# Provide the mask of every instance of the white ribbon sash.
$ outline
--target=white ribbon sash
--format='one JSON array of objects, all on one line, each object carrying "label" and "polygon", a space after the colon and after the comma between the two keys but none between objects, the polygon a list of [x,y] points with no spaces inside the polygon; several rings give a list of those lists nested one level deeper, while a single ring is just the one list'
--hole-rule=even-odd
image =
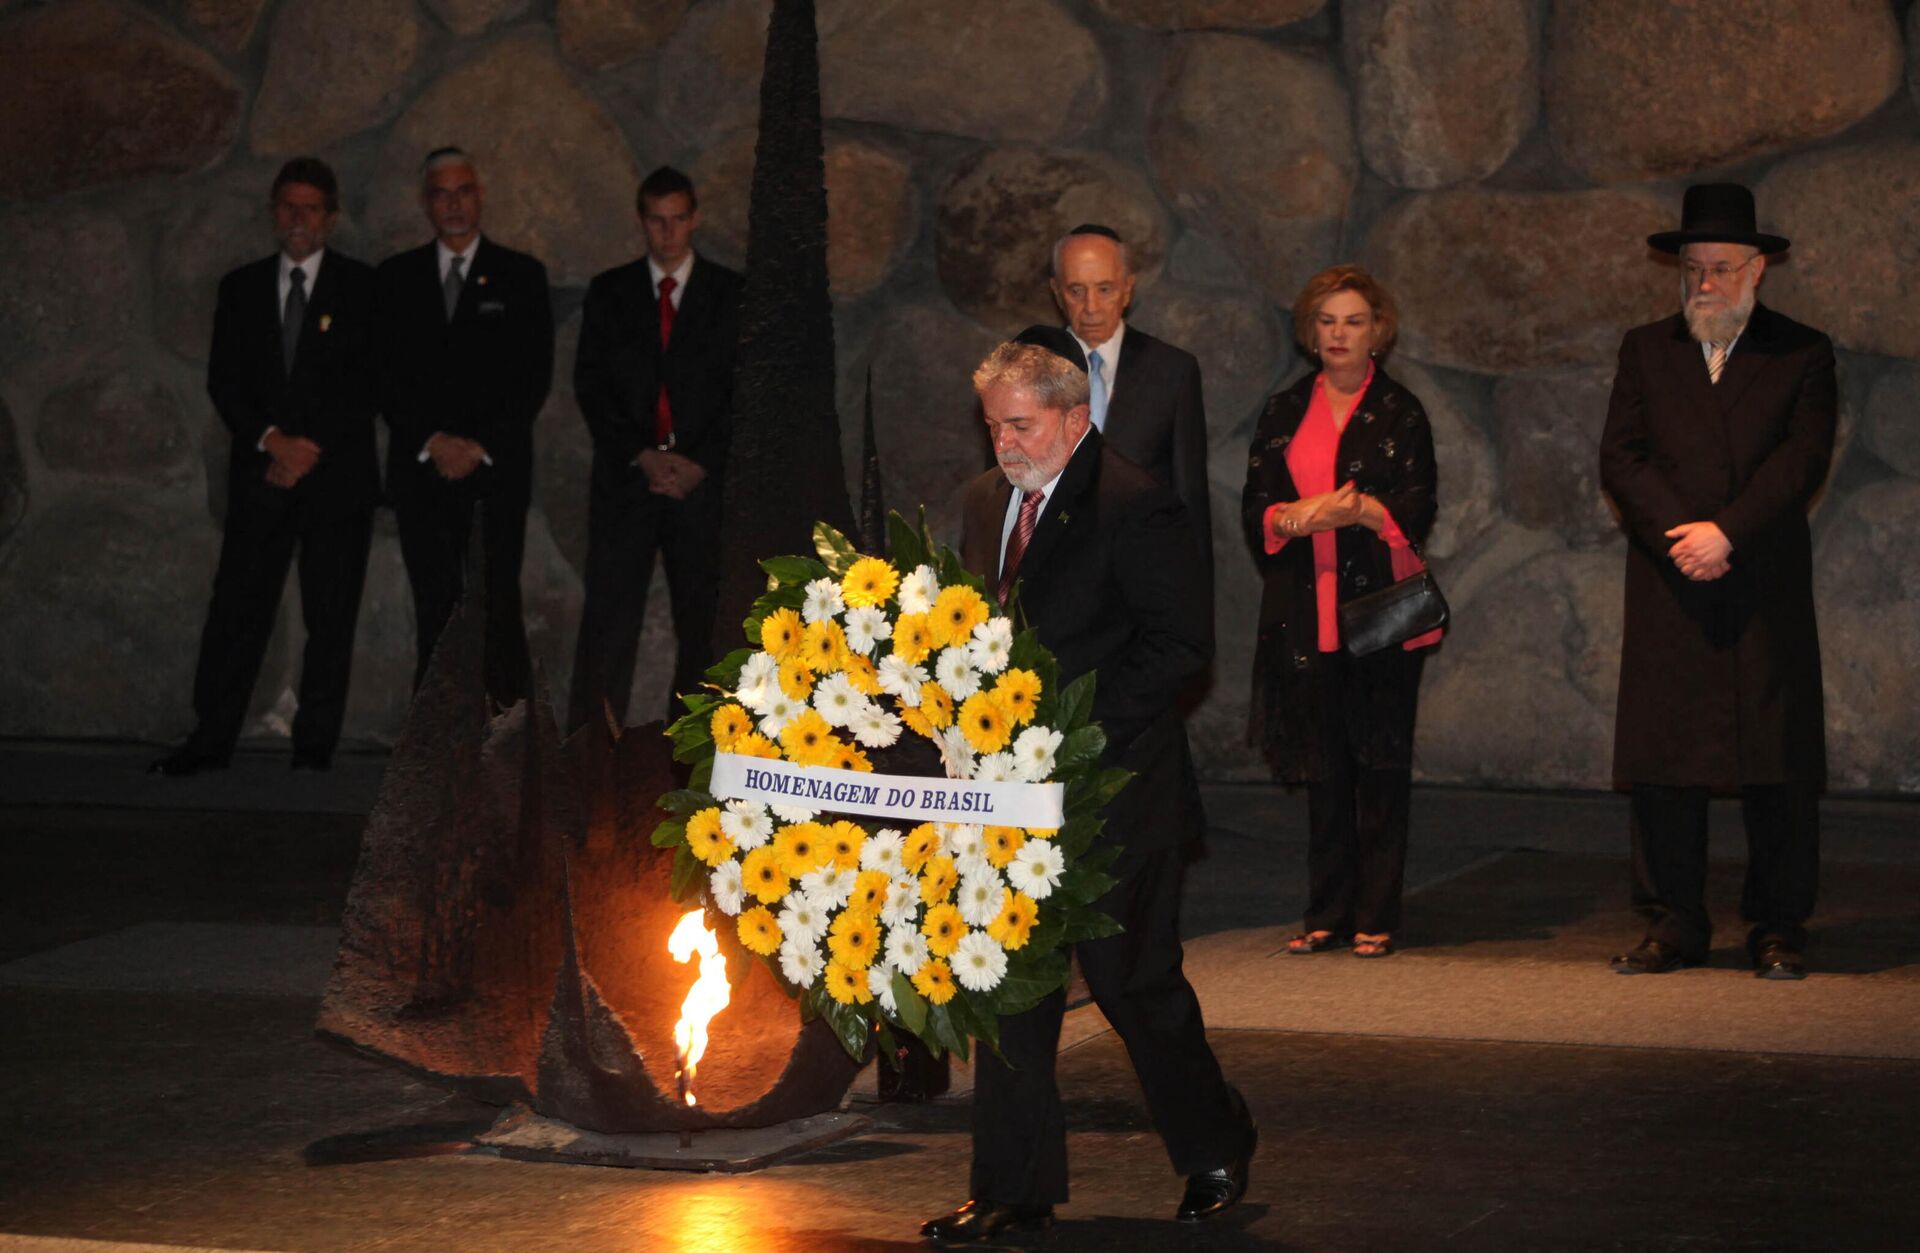
[{"label": "white ribbon sash", "polygon": [[1064,824],[1064,784],[997,783],[872,773],[821,766],[803,767],[791,762],[716,752],[709,791],[718,799],[745,799],[821,810],[897,819],[905,823],[941,822],[1056,829]]}]

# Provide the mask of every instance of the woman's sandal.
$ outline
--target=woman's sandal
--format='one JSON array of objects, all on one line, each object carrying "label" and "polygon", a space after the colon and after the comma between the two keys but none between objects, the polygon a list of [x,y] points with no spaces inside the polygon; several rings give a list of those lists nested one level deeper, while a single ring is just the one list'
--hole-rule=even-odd
[{"label": "woman's sandal", "polygon": [[1356,937],[1352,950],[1354,956],[1361,958],[1378,958],[1390,955],[1393,950],[1392,936],[1384,935],[1373,939]]},{"label": "woman's sandal", "polygon": [[1294,936],[1288,939],[1285,946],[1287,953],[1294,955],[1304,955],[1327,951],[1335,947],[1339,942],[1332,932],[1306,932]]}]

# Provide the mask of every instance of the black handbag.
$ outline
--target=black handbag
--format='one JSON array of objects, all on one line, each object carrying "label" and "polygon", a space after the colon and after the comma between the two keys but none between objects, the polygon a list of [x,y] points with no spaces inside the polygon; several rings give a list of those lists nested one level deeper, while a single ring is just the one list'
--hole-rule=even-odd
[{"label": "black handbag", "polygon": [[1338,625],[1344,649],[1350,656],[1361,657],[1392,647],[1447,625],[1450,610],[1429,567],[1417,573],[1340,604],[1337,609]]}]

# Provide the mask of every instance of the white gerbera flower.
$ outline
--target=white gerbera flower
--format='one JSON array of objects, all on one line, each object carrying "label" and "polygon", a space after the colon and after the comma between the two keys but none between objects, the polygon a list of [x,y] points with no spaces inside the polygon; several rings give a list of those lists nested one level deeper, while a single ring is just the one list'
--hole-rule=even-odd
[{"label": "white gerbera flower", "polygon": [[939,740],[943,763],[947,776],[953,779],[971,779],[974,768],[974,755],[961,727],[956,723],[942,730]]},{"label": "white gerbera flower", "polygon": [[983,826],[975,824],[955,824],[940,827],[947,850],[957,861],[968,858],[983,858],[985,849]]},{"label": "white gerbera flower", "polygon": [[887,963],[910,977],[918,972],[930,955],[925,936],[916,928],[896,927],[888,933],[884,947]]},{"label": "white gerbera flower", "polygon": [[1058,887],[1064,868],[1064,855],[1052,840],[1029,839],[1006,868],[1006,876],[1014,888],[1037,900],[1044,900]]},{"label": "white gerbera flower", "polygon": [[723,862],[711,873],[709,881],[709,893],[714,902],[725,915],[734,916],[740,912],[744,902],[744,886],[741,865],[737,860],[730,858]]},{"label": "white gerbera flower", "polygon": [[839,582],[828,578],[820,578],[806,584],[802,615],[804,621],[809,624],[832,618],[843,612],[845,607]]},{"label": "white gerbera flower", "polygon": [[863,870],[884,870],[891,877],[898,877],[902,872],[902,852],[904,841],[902,833],[896,829],[882,829],[872,833],[861,846],[860,865]]},{"label": "white gerbera flower", "polygon": [[778,661],[765,651],[757,651],[750,656],[742,668],[734,697],[755,714],[764,714],[769,697],[778,692]]},{"label": "white gerbera flower", "polygon": [[766,697],[758,725],[760,732],[771,740],[776,740],[785,726],[807,708],[806,702],[795,700],[778,687],[777,681]]},{"label": "white gerbera flower", "polygon": [[920,905],[920,900],[917,880],[905,877],[897,877],[892,880],[881,910],[882,919],[890,928],[910,924],[915,917]]},{"label": "white gerbera flower", "polygon": [[1052,773],[1055,766],[1055,755],[1063,739],[1062,733],[1040,726],[1031,726],[1021,732],[1014,742],[1012,753],[1018,778],[1026,782],[1044,782]]},{"label": "white gerbera flower", "polygon": [[831,861],[818,869],[802,875],[799,882],[802,892],[826,915],[845,905],[855,884],[856,875],[852,870],[841,868]]},{"label": "white gerbera flower", "polygon": [[847,727],[858,712],[869,704],[866,698],[853,684],[846,672],[836,672],[821,680],[814,689],[812,700],[814,708],[829,725],[836,728]]},{"label": "white gerbera flower", "polygon": [[820,811],[802,806],[776,803],[770,803],[769,807],[775,817],[786,823],[800,823],[813,821]]},{"label": "white gerbera flower", "polygon": [[957,646],[943,649],[936,660],[935,677],[939,684],[957,702],[963,701],[980,689],[979,675],[972,665],[966,648]]},{"label": "white gerbera flower", "polygon": [[995,783],[1022,781],[1013,755],[1004,751],[980,756],[973,776],[975,781]]},{"label": "white gerbera flower", "polygon": [[966,647],[972,664],[978,670],[988,674],[998,674],[1009,664],[1012,636],[1012,625],[1010,619],[997,615],[975,626],[970,640]]},{"label": "white gerbera flower", "polygon": [[968,878],[984,881],[994,881],[1000,873],[982,854],[955,857],[955,869],[963,881]]},{"label": "white gerbera flower", "polygon": [[784,943],[779,950],[780,967],[783,975],[790,984],[802,989],[810,988],[823,970],[823,962],[817,949],[810,943],[803,945]]},{"label": "white gerbera flower", "polygon": [[787,943],[812,947],[825,934],[830,924],[829,913],[805,889],[789,892],[777,917],[778,924]]},{"label": "white gerbera flower", "polygon": [[722,832],[742,851],[750,851],[766,843],[773,833],[773,823],[764,805],[752,799],[735,799],[727,802],[720,819]]},{"label": "white gerbera flower", "polygon": [[921,687],[929,678],[926,668],[916,665],[910,665],[897,655],[890,655],[881,661],[877,669],[877,682],[882,691],[894,696],[906,707],[917,707],[921,701]]},{"label": "white gerbera flower", "polygon": [[895,714],[881,709],[868,702],[853,716],[848,725],[854,737],[861,746],[873,749],[882,749],[890,747],[898,740],[902,730],[902,723]]},{"label": "white gerbera flower", "polygon": [[956,979],[967,989],[977,992],[990,991],[1000,983],[1005,976],[1007,965],[1007,955],[993,938],[981,930],[972,930],[959,944],[952,957],[952,969]]},{"label": "white gerbera flower", "polygon": [[870,656],[877,642],[891,638],[892,625],[883,608],[878,606],[863,606],[848,610],[845,619],[844,633],[849,649],[862,656]]},{"label": "white gerbera flower", "polygon": [[990,869],[988,875],[962,874],[957,890],[955,902],[966,922],[972,927],[984,927],[993,921],[1002,910],[1007,889],[997,873]]},{"label": "white gerbera flower", "polygon": [[929,612],[939,591],[939,583],[935,572],[931,566],[923,564],[902,579],[897,594],[902,614],[921,614]]},{"label": "white gerbera flower", "polygon": [[897,1016],[898,1008],[894,994],[891,967],[881,964],[875,964],[868,969],[868,982],[869,990],[887,1014]]}]

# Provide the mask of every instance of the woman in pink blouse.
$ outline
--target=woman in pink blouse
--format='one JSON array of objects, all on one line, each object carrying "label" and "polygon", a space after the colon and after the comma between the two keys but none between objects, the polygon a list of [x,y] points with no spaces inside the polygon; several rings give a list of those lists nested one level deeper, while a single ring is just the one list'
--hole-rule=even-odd
[{"label": "woman in pink blouse", "polygon": [[1408,822],[1413,731],[1422,661],[1438,632],[1357,659],[1343,652],[1336,615],[1339,603],[1385,586],[1422,568],[1416,549],[1436,515],[1436,469],[1431,431],[1420,401],[1380,366],[1395,339],[1396,317],[1390,296],[1364,269],[1342,264],[1311,278],[1293,306],[1296,336],[1319,368],[1268,400],[1250,449],[1242,512],[1265,580],[1251,692],[1250,737],[1268,756],[1276,781],[1307,784],[1309,816],[1309,895],[1304,931],[1287,942],[1291,954],[1321,953],[1351,939],[1354,956],[1385,957],[1399,926]]}]

